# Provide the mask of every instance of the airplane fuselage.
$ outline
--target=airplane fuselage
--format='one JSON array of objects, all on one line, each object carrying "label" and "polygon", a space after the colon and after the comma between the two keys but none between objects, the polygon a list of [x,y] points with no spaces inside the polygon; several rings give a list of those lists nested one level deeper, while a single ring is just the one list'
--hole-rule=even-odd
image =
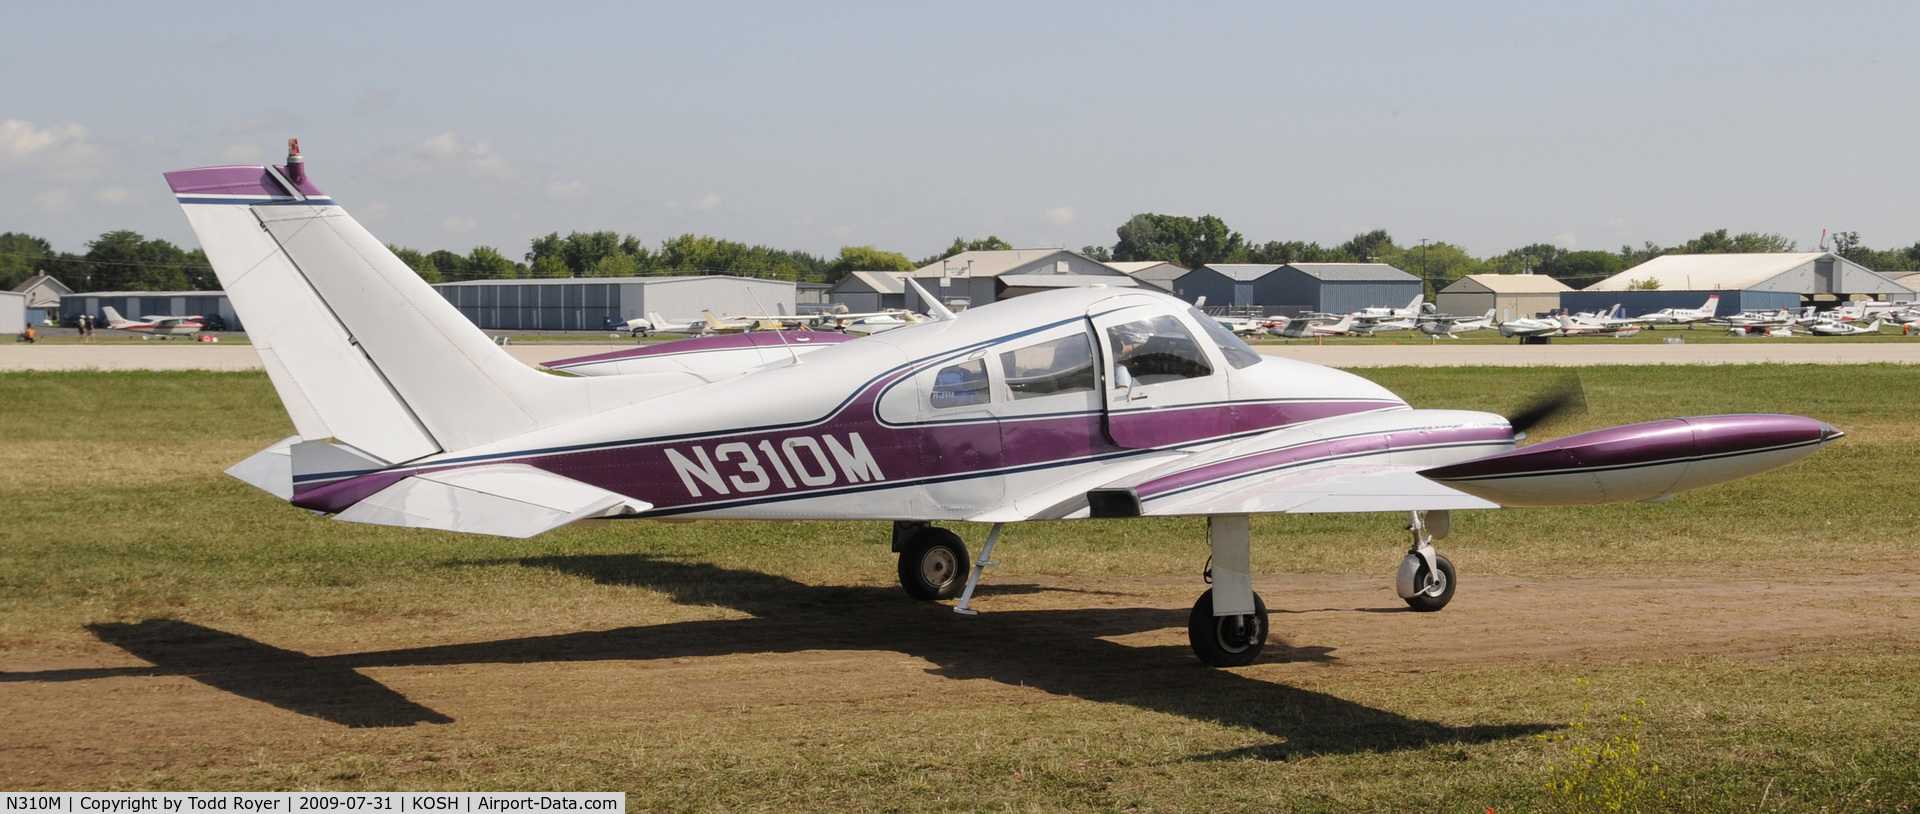
[{"label": "airplane fuselage", "polygon": [[[1234,360],[1206,334],[1201,317],[1169,298],[1106,294],[1082,306],[1088,315],[1062,319],[1054,296],[1036,295],[969,311],[959,319],[915,326],[811,351],[789,366],[759,371],[518,438],[511,446],[437,455],[402,468],[299,484],[295,504],[333,512],[412,473],[479,463],[523,463],[654,504],[649,516],[799,519],[814,517],[981,519],[1002,511],[1022,515],[1080,498],[1088,488],[1236,438],[1337,416],[1408,409],[1402,400],[1367,379],[1320,366],[1271,357]],[[1210,374],[1119,388],[1111,368],[1112,346],[1094,324],[1111,317],[1108,308],[1177,321],[1196,341]],[[1009,374],[1028,361],[1043,364],[1067,351],[1084,356],[1086,370],[1056,370],[1053,380],[1024,381]],[[975,389],[953,390],[955,371],[979,374]],[[1053,321],[1032,328],[1027,313],[1054,315]]]}]

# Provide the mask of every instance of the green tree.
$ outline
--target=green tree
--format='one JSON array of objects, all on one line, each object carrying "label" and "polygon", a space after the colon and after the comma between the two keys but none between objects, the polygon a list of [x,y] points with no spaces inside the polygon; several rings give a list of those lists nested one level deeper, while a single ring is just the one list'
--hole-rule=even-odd
[{"label": "green tree", "polygon": [[1637,248],[1624,244],[1616,255],[1621,259],[1623,268],[1629,268],[1640,265],[1669,251],[1650,241],[1645,241],[1642,247]]},{"label": "green tree", "polygon": [[986,239],[968,240],[963,237],[956,237],[951,245],[944,251],[921,260],[913,267],[917,268],[933,264],[967,251],[989,251],[1010,250],[1014,248],[1010,243],[990,234]]},{"label": "green tree", "polygon": [[186,252],[164,240],[148,240],[130,229],[107,232],[88,244],[88,251],[84,258],[89,274],[92,290],[183,290],[188,288],[190,279],[212,279],[202,257],[198,263]]},{"label": "green tree", "polygon": [[1495,273],[1510,274],[1529,273],[1549,275],[1559,279],[1560,263],[1567,252],[1565,248],[1545,243],[1536,243],[1509,251],[1488,261],[1489,269]]},{"label": "green tree", "polygon": [[1726,228],[1705,233],[1700,237],[1670,251],[1670,253],[1693,254],[1732,253],[1778,253],[1793,252],[1797,250],[1797,242],[1776,233],[1760,233],[1748,232],[1730,236]]},{"label": "green tree", "polygon": [[561,257],[557,254],[542,254],[530,263],[530,277],[534,278],[561,279],[572,277],[572,272]]},{"label": "green tree", "polygon": [[918,267],[903,254],[878,250],[873,245],[860,246],[842,246],[837,258],[825,268],[826,282],[838,281],[851,271],[910,271]]},{"label": "green tree", "polygon": [[436,264],[425,254],[416,250],[388,244],[387,248],[404,264],[413,270],[424,280],[429,283],[439,283],[445,281]]},{"label": "green tree", "polygon": [[1163,261],[1194,268],[1211,263],[1244,262],[1249,254],[1243,236],[1231,230],[1222,219],[1208,214],[1197,218],[1143,212],[1134,216],[1115,230],[1118,238],[1111,255],[1114,261]]},{"label": "green tree", "polygon": [[614,252],[601,258],[591,270],[588,276],[605,278],[616,277],[629,277],[636,276],[639,270],[637,263],[632,256],[623,252]]},{"label": "green tree", "polygon": [[1469,255],[1463,248],[1441,241],[1421,245],[1402,248],[1389,244],[1379,249],[1382,254],[1375,255],[1379,260],[1421,278],[1428,284],[1427,291],[1429,297],[1464,275],[1484,273],[1488,271],[1485,263]]},{"label": "green tree", "polygon": [[1351,259],[1338,251],[1322,247],[1316,242],[1288,241],[1269,241],[1257,246],[1250,247],[1247,254],[1247,262],[1269,264],[1342,262]]},{"label": "green tree", "polygon": [[[21,233],[8,232],[0,235],[0,290],[10,290],[40,270],[45,270],[56,258],[50,243],[45,239]],[[78,281],[61,281],[73,286]]]},{"label": "green tree", "polygon": [[1555,279],[1575,288],[1583,288],[1595,282],[1617,274],[1626,267],[1620,256],[1610,252],[1598,251],[1577,251],[1564,253],[1557,261]]},{"label": "green tree", "polygon": [[1101,262],[1112,262],[1113,258],[1109,247],[1097,245],[1089,245],[1083,247],[1080,251],[1081,254],[1091,259]]},{"label": "green tree", "polygon": [[1335,251],[1347,257],[1349,261],[1362,263],[1377,262],[1382,258],[1397,253],[1399,249],[1385,229],[1377,229],[1359,234],[1337,247]]},{"label": "green tree", "polygon": [[526,268],[510,260],[493,248],[486,246],[475,246],[465,259],[465,265],[473,279],[514,279],[526,276]]}]

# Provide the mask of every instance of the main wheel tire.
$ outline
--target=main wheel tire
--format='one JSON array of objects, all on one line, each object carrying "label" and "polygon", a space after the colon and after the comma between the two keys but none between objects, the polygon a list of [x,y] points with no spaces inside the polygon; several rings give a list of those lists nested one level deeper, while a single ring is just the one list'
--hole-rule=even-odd
[{"label": "main wheel tire", "polygon": [[1254,595],[1254,613],[1250,616],[1215,616],[1211,588],[1195,602],[1189,617],[1189,636],[1192,649],[1201,661],[1213,667],[1232,667],[1250,665],[1257,657],[1264,646],[1268,625],[1268,612],[1261,597]]},{"label": "main wheel tire", "polygon": [[1422,612],[1433,612],[1441,610],[1449,603],[1455,592],[1457,585],[1455,568],[1447,557],[1435,554],[1439,574],[1433,575],[1423,564],[1414,577],[1419,590],[1414,596],[1404,599],[1412,610]]},{"label": "main wheel tire", "polygon": [[968,551],[963,541],[952,531],[936,527],[927,527],[906,543],[899,554],[898,574],[902,586],[913,599],[924,601],[956,598],[964,586],[964,576],[970,564]]}]

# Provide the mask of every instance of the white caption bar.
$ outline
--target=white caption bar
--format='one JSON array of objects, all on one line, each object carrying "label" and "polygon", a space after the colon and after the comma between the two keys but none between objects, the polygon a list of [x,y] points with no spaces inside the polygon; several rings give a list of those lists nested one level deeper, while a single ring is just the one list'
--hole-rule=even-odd
[{"label": "white caption bar", "polygon": [[0,793],[0,814],[27,812],[56,812],[60,814],[192,814],[196,812],[219,812],[226,814],[338,814],[342,812],[369,812],[373,814],[408,814],[412,812],[510,814],[525,812],[596,812],[626,814],[626,793],[606,792],[450,792],[425,793],[243,792],[217,793],[181,792],[47,792],[43,793]]}]

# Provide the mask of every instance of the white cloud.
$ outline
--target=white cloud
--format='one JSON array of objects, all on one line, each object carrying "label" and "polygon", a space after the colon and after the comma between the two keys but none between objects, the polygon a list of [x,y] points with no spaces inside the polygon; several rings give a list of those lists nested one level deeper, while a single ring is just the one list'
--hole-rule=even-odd
[{"label": "white cloud", "polygon": [[112,205],[123,205],[133,202],[134,196],[130,189],[123,187],[107,187],[95,191],[95,199],[101,202]]},{"label": "white cloud", "polygon": [[490,142],[483,140],[468,142],[462,139],[456,131],[449,130],[429,137],[393,156],[405,171],[417,174],[434,174],[452,171],[478,177],[509,178],[516,174],[516,169],[493,150]]},{"label": "white cloud", "polygon": [[257,144],[236,144],[225,148],[220,155],[220,159],[223,163],[234,164],[261,164],[265,162],[267,155],[265,148]]},{"label": "white cloud", "polygon": [[549,184],[545,191],[551,198],[577,198],[582,196],[590,189],[586,184],[576,181]]},{"label": "white cloud", "polygon": [[1077,218],[1073,207],[1064,205],[1049,209],[1042,216],[1043,222],[1051,224],[1066,224],[1072,222]]},{"label": "white cloud", "polygon": [[31,173],[51,179],[70,181],[90,180],[101,174],[102,166],[113,157],[105,148],[91,139],[89,131],[84,125],[70,124],[42,129],[25,120],[8,119],[0,123],[0,173],[13,172]]},{"label": "white cloud", "polygon": [[229,134],[246,134],[269,131],[279,131],[284,132],[294,130],[304,125],[303,120],[284,110],[276,109],[230,121],[223,130]]},{"label": "white cloud", "polygon": [[69,215],[78,209],[78,200],[74,194],[65,188],[55,188],[43,192],[37,195],[32,199],[35,210],[41,214],[54,215]]},{"label": "white cloud", "polygon": [[697,201],[690,205],[690,208],[697,211],[711,211],[719,205],[721,200],[717,194],[709,193]]},{"label": "white cloud", "polygon": [[1569,250],[1574,250],[1578,248],[1578,237],[1573,233],[1562,233],[1554,237],[1554,240]]},{"label": "white cloud", "polygon": [[478,225],[474,219],[459,217],[451,217],[443,220],[441,225],[446,231],[457,233],[465,233],[471,231]]}]

